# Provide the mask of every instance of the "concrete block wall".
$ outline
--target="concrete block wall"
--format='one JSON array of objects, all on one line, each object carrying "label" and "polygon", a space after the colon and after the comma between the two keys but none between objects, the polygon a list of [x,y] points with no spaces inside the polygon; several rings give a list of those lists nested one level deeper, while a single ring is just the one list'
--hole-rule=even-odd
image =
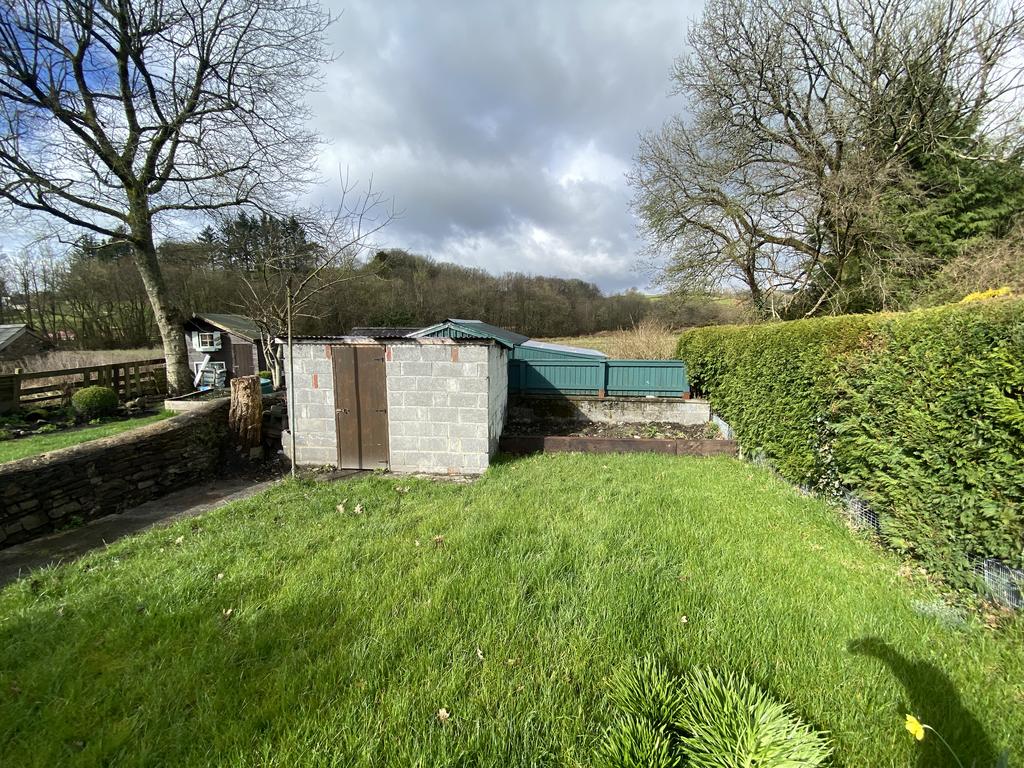
[{"label": "concrete block wall", "polygon": [[[282,435],[282,445],[286,454],[290,456],[291,444],[290,431],[293,418],[297,418],[299,427],[296,436],[296,465],[315,466],[336,465],[338,460],[332,362],[324,344],[294,344],[294,379],[290,382],[288,428]],[[286,360],[285,371],[287,375],[288,369]]]},{"label": "concrete block wall", "polygon": [[[388,345],[386,363],[391,471],[400,472],[424,472],[448,474],[479,474],[487,468],[492,451],[496,449],[497,437],[493,434],[491,374],[502,351],[495,343],[478,345],[426,343],[410,344]],[[495,391],[507,390],[507,366],[501,366],[505,384],[495,383]]]},{"label": "concrete block wall", "polygon": [[508,407],[508,351],[502,347],[494,345],[491,349],[488,361],[489,452],[491,456],[497,452],[499,440],[506,422]]}]

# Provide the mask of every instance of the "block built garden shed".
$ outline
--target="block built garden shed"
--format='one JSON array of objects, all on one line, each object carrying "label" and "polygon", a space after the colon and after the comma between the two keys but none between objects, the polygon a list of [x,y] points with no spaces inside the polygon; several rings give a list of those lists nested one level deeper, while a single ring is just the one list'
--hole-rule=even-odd
[{"label": "block built garden shed", "polygon": [[289,456],[294,431],[295,465],[449,474],[482,474],[497,450],[506,415],[508,390],[508,349],[490,338],[387,338],[343,336],[293,338],[292,380],[289,384],[289,428],[281,438]]}]

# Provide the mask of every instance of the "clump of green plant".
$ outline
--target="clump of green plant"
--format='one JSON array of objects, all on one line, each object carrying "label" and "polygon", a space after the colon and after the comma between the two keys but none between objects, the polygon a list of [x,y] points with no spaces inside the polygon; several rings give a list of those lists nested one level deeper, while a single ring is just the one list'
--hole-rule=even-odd
[{"label": "clump of green plant", "polygon": [[43,425],[34,431],[34,434],[45,434],[52,433],[58,431],[58,426],[52,423],[48,423]]},{"label": "clump of green plant", "polygon": [[706,668],[697,668],[686,677],[686,703],[680,723],[682,733],[680,740],[690,766],[705,768],[745,768],[749,766],[800,768],[822,765],[832,752],[823,733],[817,732],[804,723],[785,705],[775,700],[741,674],[720,674]]},{"label": "clump of green plant", "polygon": [[677,678],[648,656],[611,678],[609,699],[618,713],[598,749],[598,761],[608,768],[696,766],[700,768],[811,768],[825,764],[832,750],[825,736],[805,724],[788,708],[740,674],[716,672],[708,668],[696,668]]},{"label": "clump of green plant", "polygon": [[72,395],[72,405],[77,415],[82,418],[87,420],[112,414],[118,407],[118,398],[116,392],[111,388],[100,386],[90,386],[79,390]]}]

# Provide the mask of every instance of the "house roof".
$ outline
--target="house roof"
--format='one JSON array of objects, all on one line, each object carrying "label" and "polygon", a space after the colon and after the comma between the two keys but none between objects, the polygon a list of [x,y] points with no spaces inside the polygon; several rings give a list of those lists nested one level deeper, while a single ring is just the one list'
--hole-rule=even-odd
[{"label": "house roof", "polygon": [[250,340],[254,342],[259,341],[262,336],[260,329],[252,319],[243,315],[222,313],[212,314],[197,314],[193,315],[193,319],[198,319],[206,322],[224,331]]},{"label": "house roof", "polygon": [[527,336],[477,320],[449,318],[442,322],[419,330],[410,335],[414,337],[420,337],[431,336],[445,329],[452,329],[471,337],[493,339],[510,349],[529,340]]},{"label": "house roof", "polygon": [[407,337],[420,330],[420,326],[414,327],[358,327],[350,329],[349,336],[363,336],[381,339],[402,338]]},{"label": "house roof", "polygon": [[41,335],[37,333],[27,324],[4,324],[0,326],[0,350],[5,348],[26,333],[31,334],[42,340],[46,340]]}]

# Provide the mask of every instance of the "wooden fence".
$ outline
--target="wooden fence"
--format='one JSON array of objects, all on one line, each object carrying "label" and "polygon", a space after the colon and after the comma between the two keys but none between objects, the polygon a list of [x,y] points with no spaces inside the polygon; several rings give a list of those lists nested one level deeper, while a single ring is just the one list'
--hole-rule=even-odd
[{"label": "wooden fence", "polygon": [[28,372],[18,371],[12,374],[0,374],[0,413],[16,409],[58,403],[69,397],[75,390],[88,386],[99,385],[113,388],[123,400],[149,395],[165,395],[167,387],[166,366],[163,357],[146,360],[122,362],[112,364],[46,371]]}]

